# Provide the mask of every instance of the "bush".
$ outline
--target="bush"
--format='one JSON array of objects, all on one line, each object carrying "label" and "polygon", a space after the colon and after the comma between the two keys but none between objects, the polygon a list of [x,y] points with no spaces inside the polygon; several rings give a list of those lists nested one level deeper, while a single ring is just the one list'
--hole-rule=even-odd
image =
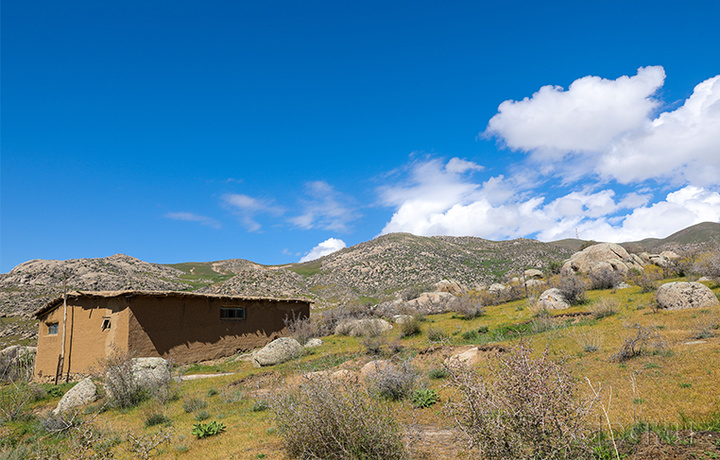
[{"label": "bush", "polygon": [[409,362],[405,361],[397,365],[391,365],[383,367],[379,367],[368,380],[369,387],[371,392],[381,398],[387,399],[395,401],[403,399],[409,396],[415,387],[417,380],[419,376],[416,370],[411,366]]},{"label": "bush", "polygon": [[413,391],[412,396],[412,403],[414,407],[419,408],[425,408],[430,407],[436,403],[440,401],[439,395],[437,393],[434,389],[420,388]]},{"label": "bush", "polygon": [[610,362],[622,362],[643,354],[649,346],[658,351],[666,349],[667,345],[655,328],[649,327],[644,327],[636,324],[631,327],[637,330],[636,335],[627,337],[620,349],[610,357]]},{"label": "bush", "polygon": [[145,427],[149,427],[161,424],[170,424],[170,419],[165,414],[159,413],[152,413],[147,416],[145,420]]},{"label": "bush", "polygon": [[406,319],[405,321],[400,324],[400,332],[399,337],[401,338],[414,336],[419,335],[422,331],[420,323],[421,323],[420,317],[416,315]]},{"label": "bush", "polygon": [[28,352],[26,348],[22,347],[10,347],[0,359],[0,383],[5,382],[16,382],[20,381],[25,382],[32,380],[34,363],[35,357],[35,353]]},{"label": "bush", "polygon": [[295,338],[303,346],[310,338],[319,337],[323,335],[319,324],[314,323],[309,316],[307,317],[296,316],[294,311],[292,317],[287,316],[284,320],[284,324],[291,338]]},{"label": "bush", "polygon": [[444,368],[432,368],[428,373],[429,378],[437,380],[438,379],[443,379],[449,376],[449,372]]},{"label": "bush", "polygon": [[192,434],[196,436],[198,439],[202,439],[208,437],[217,435],[225,431],[226,427],[223,423],[220,423],[216,421],[212,421],[207,423],[203,423],[199,422],[193,425]]},{"label": "bush", "polygon": [[693,263],[692,271],[702,276],[716,279],[720,278],[720,247],[698,257],[694,264]]},{"label": "bush", "polygon": [[427,337],[429,341],[434,342],[438,342],[443,340],[447,338],[447,334],[442,330],[438,328],[433,327],[429,327],[426,332]]},{"label": "bush", "polygon": [[359,387],[333,380],[328,377],[315,376],[296,388],[276,393],[271,403],[271,409],[275,415],[278,431],[289,457],[298,458],[321,458],[327,460],[342,460],[379,459],[397,460],[409,458],[404,445],[400,428],[386,408]]},{"label": "bush", "polygon": [[196,414],[194,418],[198,421],[202,421],[206,420],[210,418],[210,416],[209,412],[205,410],[202,410]]},{"label": "bush", "polygon": [[457,297],[456,301],[452,304],[452,310],[465,319],[472,319],[483,315],[485,311],[478,293],[468,292]]},{"label": "bush", "polygon": [[203,409],[207,408],[207,402],[198,398],[191,398],[183,401],[183,408],[186,413],[191,413]]},{"label": "bush", "polygon": [[267,410],[269,406],[268,402],[264,400],[258,400],[259,401],[255,401],[251,409],[254,412],[259,412]]},{"label": "bush", "polygon": [[26,412],[27,405],[34,397],[33,386],[23,382],[12,382],[9,384],[0,388],[0,423],[20,419]]},{"label": "bush", "polygon": [[610,289],[619,285],[623,280],[622,275],[618,272],[610,267],[606,266],[590,272],[590,282],[592,289]]},{"label": "bush", "polygon": [[617,314],[618,312],[618,305],[616,300],[607,297],[603,297],[599,302],[593,303],[590,307],[590,311],[594,319],[600,319]]},{"label": "bush", "polygon": [[486,380],[467,367],[454,369],[451,384],[459,392],[461,399],[448,405],[454,414],[460,429],[468,435],[473,446],[479,449],[481,454],[489,458],[520,459],[590,458],[588,415],[592,401],[580,401],[575,396],[575,383],[570,375],[561,365],[548,359],[548,349],[538,358],[531,358],[532,349],[523,343],[506,353],[497,355],[490,362],[490,378]]},{"label": "bush", "polygon": [[570,305],[577,305],[585,303],[586,299],[586,288],[585,283],[578,275],[567,275],[559,278],[556,282],[556,286]]},{"label": "bush", "polygon": [[142,374],[137,372],[135,361],[130,354],[116,351],[109,357],[102,361],[104,384],[107,397],[112,405],[122,408],[132,407],[149,398],[154,398],[164,404],[175,397],[174,382],[169,372],[165,376],[160,373],[153,375]]},{"label": "bush", "polygon": [[640,287],[642,292],[645,293],[652,292],[657,289],[657,281],[662,278],[662,274],[658,272],[654,271],[649,272],[647,271],[632,270],[630,276],[630,280],[635,284]]}]

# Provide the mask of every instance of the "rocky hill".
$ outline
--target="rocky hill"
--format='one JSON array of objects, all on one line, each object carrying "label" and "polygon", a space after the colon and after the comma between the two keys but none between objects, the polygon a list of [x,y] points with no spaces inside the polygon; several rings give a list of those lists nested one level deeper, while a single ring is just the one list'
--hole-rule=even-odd
[{"label": "rocky hill", "polygon": [[192,289],[191,285],[180,279],[184,272],[171,267],[150,263],[122,254],[118,254],[104,258],[84,259],[73,259],[64,261],[50,260],[33,260],[20,264],[6,274],[0,274],[0,312],[6,315],[29,315],[53,297],[61,296],[65,285],[68,289],[91,290],[115,290],[130,289],[153,290],[183,290]]},{"label": "rocky hill", "polygon": [[650,238],[634,242],[624,243],[622,245],[632,252],[659,252],[667,250],[689,249],[720,245],[720,223],[709,222],[705,222],[688,227],[662,239]]}]

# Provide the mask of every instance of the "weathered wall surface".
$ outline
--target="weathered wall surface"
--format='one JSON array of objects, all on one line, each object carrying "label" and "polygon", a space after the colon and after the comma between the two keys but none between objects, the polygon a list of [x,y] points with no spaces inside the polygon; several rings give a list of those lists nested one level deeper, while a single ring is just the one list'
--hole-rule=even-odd
[{"label": "weathered wall surface", "polygon": [[[262,346],[285,332],[284,319],[293,315],[305,317],[309,316],[309,306],[306,302],[187,297],[183,298],[156,297],[133,301],[129,323],[129,351],[138,356],[159,356],[171,360],[178,365],[229,356],[239,351]],[[245,307],[245,319],[221,319],[220,314],[221,307]]]},{"label": "weathered wall surface", "polygon": [[[229,356],[241,350],[249,350],[263,345],[286,332],[283,320],[287,317],[308,317],[310,305],[306,302],[261,299],[257,300],[194,296],[161,296],[124,294],[112,297],[84,296],[69,299],[64,363],[61,375],[82,376],[101,368],[102,360],[117,350],[138,357],[159,356],[183,364]],[[34,378],[39,381],[49,381],[55,379],[63,332],[63,306],[61,305],[40,317],[38,348]],[[245,319],[224,319],[219,316],[222,307],[245,307]],[[57,334],[48,334],[48,325],[58,323]],[[110,328],[102,328],[106,319],[110,322]]]},{"label": "weathered wall surface", "polygon": [[[101,366],[101,360],[111,353],[114,348],[126,352],[128,345],[128,312],[125,298],[77,298],[68,303],[65,348],[65,356],[62,375],[73,374],[87,374]],[[35,378],[39,381],[48,381],[55,378],[61,347],[63,332],[63,306],[61,305],[39,320],[38,350],[35,367]],[[58,333],[52,335],[48,333],[48,325],[58,323]],[[110,321],[110,327],[103,330],[103,323],[106,319]]]}]

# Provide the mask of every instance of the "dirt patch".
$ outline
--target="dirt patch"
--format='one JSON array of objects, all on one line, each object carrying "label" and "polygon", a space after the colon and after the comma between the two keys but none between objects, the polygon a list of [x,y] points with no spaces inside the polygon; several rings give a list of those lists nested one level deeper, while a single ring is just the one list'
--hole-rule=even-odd
[{"label": "dirt patch", "polygon": [[621,442],[618,448],[621,455],[627,455],[626,459],[639,460],[656,460],[661,459],[672,460],[711,459],[720,458],[720,433],[714,432],[694,432],[685,430],[672,433],[662,438],[653,432],[646,432],[641,435],[637,444],[630,441]]},{"label": "dirt patch", "polygon": [[231,387],[238,386],[242,386],[258,388],[268,387],[275,383],[280,377],[278,373],[274,371],[257,374],[251,374],[238,380],[235,380],[227,385]]},{"label": "dirt patch", "polygon": [[438,425],[415,425],[406,429],[405,434],[405,438],[406,444],[410,447],[413,452],[413,458],[432,460],[463,458],[468,458],[468,444],[463,434],[454,428],[437,426]]}]

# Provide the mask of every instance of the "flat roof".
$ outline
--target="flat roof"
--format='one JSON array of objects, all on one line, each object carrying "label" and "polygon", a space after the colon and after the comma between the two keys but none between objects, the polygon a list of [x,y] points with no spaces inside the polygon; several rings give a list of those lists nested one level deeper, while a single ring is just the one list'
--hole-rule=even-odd
[{"label": "flat roof", "polygon": [[[140,296],[151,297],[203,298],[238,300],[242,300],[251,301],[255,300],[279,302],[291,302],[312,304],[312,300],[300,298],[287,298],[267,297],[245,296],[203,293],[186,292],[178,291],[153,291],[131,290],[107,291],[84,291],[74,290],[67,293],[67,299],[76,299],[81,297],[96,298],[107,298]],[[34,313],[34,317],[38,318],[62,304],[65,296],[60,296],[48,302]]]}]

